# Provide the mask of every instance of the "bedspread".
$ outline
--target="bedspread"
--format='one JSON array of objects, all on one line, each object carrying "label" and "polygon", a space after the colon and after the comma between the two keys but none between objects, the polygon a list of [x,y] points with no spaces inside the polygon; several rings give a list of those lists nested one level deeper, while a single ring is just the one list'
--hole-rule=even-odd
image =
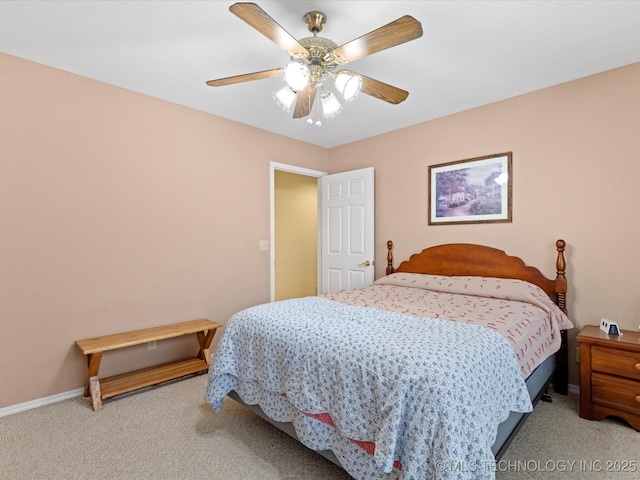
[{"label": "bedspread", "polygon": [[369,306],[424,317],[433,317],[482,325],[495,330],[509,341],[516,353],[523,376],[528,377],[535,368],[560,348],[561,342],[560,330],[574,328],[572,323],[543,290],[533,284],[520,280],[483,277],[460,276],[456,277],[406,273],[395,273],[376,280],[371,286],[358,290],[344,291],[323,295],[329,299],[352,305]]},{"label": "bedspread", "polygon": [[[246,403],[258,403],[272,419],[285,422],[293,421],[300,440],[312,449],[332,449],[345,469],[357,479],[493,478],[491,449],[498,425],[511,411],[529,412],[532,406],[513,348],[499,333],[481,326],[432,318],[422,318],[370,307],[353,306],[317,297],[307,297],[256,306],[237,313],[228,323],[210,369],[206,400],[219,412],[226,394],[235,389]],[[364,462],[346,452],[345,443],[335,439],[335,435],[318,434],[312,420],[296,422],[296,411],[312,415],[328,415],[339,436],[355,441],[375,443],[374,462]],[[393,470],[395,460],[402,470]]]}]

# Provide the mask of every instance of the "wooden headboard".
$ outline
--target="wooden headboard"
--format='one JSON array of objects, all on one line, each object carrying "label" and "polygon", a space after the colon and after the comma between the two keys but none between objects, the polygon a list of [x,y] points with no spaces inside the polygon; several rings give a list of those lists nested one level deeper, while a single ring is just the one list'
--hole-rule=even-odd
[{"label": "wooden headboard", "polygon": [[510,256],[501,250],[483,245],[455,243],[439,245],[424,249],[419,253],[412,255],[409,260],[403,261],[397,268],[393,268],[393,242],[388,240],[387,268],[386,275],[397,272],[418,273],[449,276],[477,276],[520,279],[538,286],[553,298],[561,309],[566,313],[566,297],[567,285],[565,273],[566,269],[566,263],[564,257],[565,241],[560,239],[556,241],[557,256],[556,261],[556,280],[547,279],[536,267],[526,266],[524,261],[518,257]]},{"label": "wooden headboard", "polygon": [[[450,276],[478,276],[519,279],[537,285],[549,295],[563,312],[567,314],[566,305],[567,282],[565,277],[566,265],[564,254],[566,243],[560,238],[556,243],[556,276],[554,280],[546,278],[537,268],[525,265],[524,261],[518,257],[510,256],[501,250],[483,245],[455,243],[439,245],[427,248],[405,260],[397,268],[393,268],[393,242],[388,240],[387,266],[386,271],[387,275],[397,272],[417,273]],[[557,393],[566,394],[568,390],[568,353],[566,331],[562,331],[562,347],[556,356],[557,362],[554,388]]]}]

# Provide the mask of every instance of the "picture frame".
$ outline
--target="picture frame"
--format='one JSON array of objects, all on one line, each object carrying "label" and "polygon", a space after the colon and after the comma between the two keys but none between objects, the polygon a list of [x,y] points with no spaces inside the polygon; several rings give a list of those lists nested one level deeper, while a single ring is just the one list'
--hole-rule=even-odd
[{"label": "picture frame", "polygon": [[512,223],[512,152],[506,152],[429,166],[428,211],[428,225],[438,225],[489,223]]}]

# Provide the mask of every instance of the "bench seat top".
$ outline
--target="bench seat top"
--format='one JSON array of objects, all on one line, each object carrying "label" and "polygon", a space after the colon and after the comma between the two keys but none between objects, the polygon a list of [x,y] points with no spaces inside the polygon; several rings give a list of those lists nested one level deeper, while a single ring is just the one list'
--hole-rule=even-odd
[{"label": "bench seat top", "polygon": [[207,319],[199,319],[189,321],[125,332],[91,338],[76,341],[76,343],[85,355],[107,351],[146,343],[215,329],[222,327],[222,325]]}]

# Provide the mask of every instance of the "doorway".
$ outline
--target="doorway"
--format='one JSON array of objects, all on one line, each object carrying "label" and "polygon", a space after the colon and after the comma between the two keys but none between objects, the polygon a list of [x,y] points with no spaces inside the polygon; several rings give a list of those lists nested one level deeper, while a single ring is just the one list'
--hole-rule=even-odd
[{"label": "doorway", "polygon": [[271,162],[271,301],[317,295],[319,290],[318,253],[319,238],[318,179],[327,173],[294,166]]}]

